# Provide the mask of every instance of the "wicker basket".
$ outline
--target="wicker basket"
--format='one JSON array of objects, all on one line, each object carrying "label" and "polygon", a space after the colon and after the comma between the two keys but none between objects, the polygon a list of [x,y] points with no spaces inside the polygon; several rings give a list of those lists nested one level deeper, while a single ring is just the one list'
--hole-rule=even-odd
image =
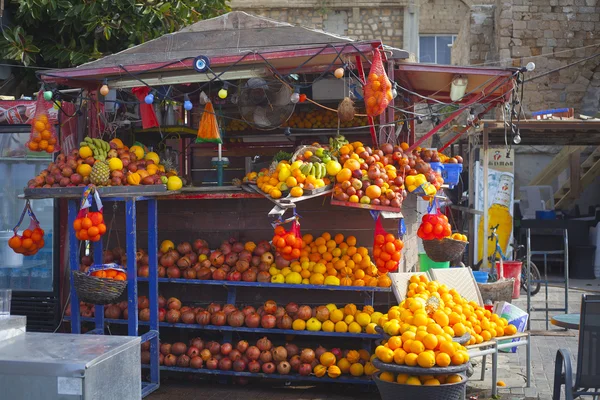
[{"label": "wicker basket", "polygon": [[427,255],[432,261],[439,262],[446,262],[460,258],[464,252],[468,242],[456,240],[449,238],[445,238],[440,240],[436,239],[430,240],[423,240],[423,246]]},{"label": "wicker basket", "polygon": [[80,301],[95,304],[108,304],[112,303],[120,297],[127,285],[127,281],[122,281],[110,279],[105,279],[91,276],[79,271],[73,271],[73,283]]},{"label": "wicker basket", "polygon": [[463,378],[461,382],[436,386],[416,386],[383,381],[378,377],[382,372],[378,372],[372,375],[378,389],[382,400],[412,400],[416,399],[421,400],[461,400],[465,398],[467,378],[461,374]]},{"label": "wicker basket", "polygon": [[[304,154],[306,151],[310,151],[314,154],[320,147],[309,145],[301,145],[303,146],[299,146],[295,152],[289,162],[293,162],[297,160],[296,159],[300,154]],[[333,160],[337,161],[337,158],[331,154],[330,157]]]},{"label": "wicker basket", "polygon": [[512,296],[514,285],[514,278],[504,280],[500,281],[491,283],[477,283],[481,294],[482,299],[485,303],[488,299],[493,303],[499,301],[504,301],[510,303],[512,302]]}]

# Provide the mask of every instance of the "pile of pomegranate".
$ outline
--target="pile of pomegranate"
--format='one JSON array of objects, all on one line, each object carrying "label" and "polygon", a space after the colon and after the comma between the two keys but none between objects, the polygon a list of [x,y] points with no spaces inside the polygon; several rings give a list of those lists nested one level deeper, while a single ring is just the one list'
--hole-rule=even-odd
[{"label": "pile of pomegranate", "polygon": [[[199,337],[191,339],[188,344],[181,342],[160,344],[159,363],[164,366],[185,368],[217,370],[286,375],[291,374],[297,374],[301,376],[309,376],[319,363],[319,358],[328,350],[321,346],[316,349],[305,348],[301,349],[295,344],[288,343],[284,345],[276,346],[265,336],[252,345],[247,340],[242,340],[234,344],[226,342],[206,341]],[[330,350],[339,360],[359,354],[357,361],[363,365],[368,363],[371,356],[367,351],[345,350],[334,348]],[[150,364],[150,342],[141,344],[141,364]]]}]

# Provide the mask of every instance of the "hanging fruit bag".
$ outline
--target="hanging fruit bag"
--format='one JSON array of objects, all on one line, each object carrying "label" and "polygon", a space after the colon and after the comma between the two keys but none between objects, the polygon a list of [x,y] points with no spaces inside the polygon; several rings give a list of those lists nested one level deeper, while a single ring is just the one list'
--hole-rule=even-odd
[{"label": "hanging fruit bag", "polygon": [[375,227],[373,249],[373,254],[376,267],[380,273],[397,272],[401,258],[401,252],[404,245],[401,239],[405,229],[403,219],[399,219],[398,233],[397,237],[385,230],[382,223],[380,212],[370,212],[375,220]]},{"label": "hanging fruit bag", "polygon": [[443,262],[456,260],[460,258],[464,252],[468,242],[451,238],[452,232],[452,228],[448,220],[447,216],[440,211],[437,201],[434,199],[429,205],[427,214],[423,215],[421,224],[416,235],[423,240],[423,246],[426,254],[432,261],[439,262]]},{"label": "hanging fruit bag", "polygon": [[392,87],[391,83],[386,74],[381,56],[380,49],[375,49],[373,55],[371,68],[365,85],[363,89],[367,115],[374,117],[382,114],[391,101],[393,100]]},{"label": "hanging fruit bag", "polygon": [[52,123],[51,124],[47,110],[48,108],[48,104],[43,97],[43,91],[39,91],[37,97],[35,113],[34,117],[31,122],[31,128],[29,140],[26,144],[30,151],[53,153],[60,150],[58,143],[56,131]]},{"label": "hanging fruit bag", "polygon": [[[37,219],[31,208],[29,199],[27,200],[23,211],[17,224],[13,229],[14,235],[8,242],[9,246],[15,253],[22,254],[26,256],[34,256],[44,245],[44,232],[40,227],[39,221]],[[22,223],[25,216],[26,212],[30,219],[28,228],[23,231],[21,235],[18,235],[18,229]]]},{"label": "hanging fruit bag", "polygon": [[[288,261],[299,259],[303,241],[300,231],[299,215],[293,210],[293,216],[285,220],[279,219],[272,224],[274,228],[274,235],[272,241],[273,245],[284,259]],[[292,225],[290,230],[286,231],[283,225],[292,221]]]},{"label": "hanging fruit bag", "polygon": [[[88,240],[94,242],[98,242],[103,234],[106,232],[106,227],[103,216],[103,206],[99,195],[94,185],[88,185],[85,189],[82,196],[80,210],[73,224],[73,228],[77,239],[83,241]],[[93,212],[90,209],[95,201],[97,211]]]},{"label": "hanging fruit bag", "polygon": [[205,106],[199,126],[196,141],[196,143],[222,143],[213,104],[209,101]]}]

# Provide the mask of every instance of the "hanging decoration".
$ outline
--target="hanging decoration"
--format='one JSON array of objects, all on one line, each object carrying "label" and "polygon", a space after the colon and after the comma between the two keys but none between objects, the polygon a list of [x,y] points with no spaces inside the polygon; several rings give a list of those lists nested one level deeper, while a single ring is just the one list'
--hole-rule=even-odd
[{"label": "hanging decoration", "polygon": [[209,101],[205,106],[199,126],[196,141],[196,143],[217,143],[221,144],[222,142],[219,131],[219,129],[214,109],[212,102]]},{"label": "hanging decoration", "polygon": [[[158,120],[154,109],[152,103],[154,99],[154,95],[150,93],[151,89],[148,87],[136,87],[132,89],[132,93],[137,97],[140,102],[140,114],[142,121],[142,125],[143,129],[147,129],[159,126]],[[152,100],[149,104],[145,100],[148,96],[152,96]]]}]

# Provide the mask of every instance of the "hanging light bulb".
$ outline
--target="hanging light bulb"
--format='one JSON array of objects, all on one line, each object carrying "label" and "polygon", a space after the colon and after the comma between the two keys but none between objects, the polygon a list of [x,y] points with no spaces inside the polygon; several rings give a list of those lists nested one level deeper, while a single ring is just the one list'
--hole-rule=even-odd
[{"label": "hanging light bulb", "polygon": [[341,68],[337,68],[334,72],[334,76],[339,79],[343,78],[345,71],[343,67],[339,67]]},{"label": "hanging light bulb", "polygon": [[209,102],[209,98],[208,97],[204,91],[203,90],[200,94],[199,99],[200,104],[203,105],[204,105]]},{"label": "hanging light bulb", "polygon": [[100,89],[100,94],[103,96],[107,96],[109,92],[109,88],[107,83],[108,83],[106,79],[103,82],[103,84]]},{"label": "hanging light bulb", "polygon": [[44,91],[43,93],[43,97],[45,101],[51,101],[53,97],[53,92],[51,91]]},{"label": "hanging light bulb", "polygon": [[294,88],[294,91],[290,98],[291,103],[296,104],[299,102],[300,98],[300,96],[298,88]]},{"label": "hanging light bulb", "polygon": [[146,96],[145,97],[144,102],[147,104],[152,104],[154,101],[154,91],[152,91]]},{"label": "hanging light bulb", "polygon": [[189,98],[189,97],[186,93],[184,96],[184,103],[183,105],[185,110],[189,111],[192,109],[193,105]]},{"label": "hanging light bulb", "polygon": [[225,83],[222,89],[220,89],[218,93],[218,97],[221,99],[223,99],[227,98],[228,94],[228,85],[229,84]]},{"label": "hanging light bulb", "polygon": [[513,142],[516,144],[520,144],[522,140],[520,134],[520,133],[518,130],[517,132],[513,138]]}]

